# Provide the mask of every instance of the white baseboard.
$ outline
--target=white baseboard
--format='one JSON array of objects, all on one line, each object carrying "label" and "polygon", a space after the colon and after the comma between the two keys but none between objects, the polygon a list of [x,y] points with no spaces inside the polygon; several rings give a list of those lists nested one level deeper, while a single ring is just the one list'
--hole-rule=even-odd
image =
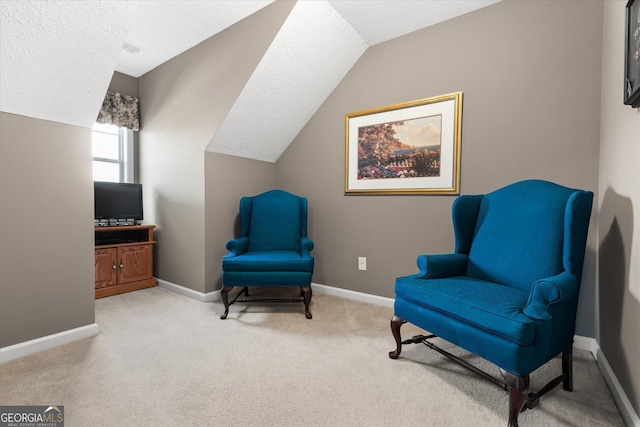
[{"label": "white baseboard", "polygon": [[215,291],[207,293],[202,293],[168,281],[161,279],[156,278],[159,287],[163,288],[190,298],[197,300],[201,302],[213,302],[221,300],[220,294],[220,290]]},{"label": "white baseboard", "polygon": [[586,337],[577,335],[574,335],[574,340],[573,347],[579,349],[588,351],[592,353],[595,359],[597,357],[597,352],[599,348],[597,341],[593,338]]},{"label": "white baseboard", "polygon": [[[0,348],[0,363],[26,356],[61,345],[97,335],[99,331],[98,325],[94,323],[88,325],[17,344]],[[589,351],[593,354],[625,422],[629,426],[640,427],[640,420],[608,362],[604,354],[595,339],[576,335],[574,339],[574,348]],[[393,307],[394,299],[313,283],[313,289],[317,292],[386,307]],[[205,294],[161,279],[157,279],[159,286],[166,289],[202,302],[212,302],[220,300],[220,291],[213,291]]]},{"label": "white baseboard", "polygon": [[590,351],[594,357],[603,376],[609,388],[624,421],[627,426],[632,427],[640,427],[640,419],[634,409],[625,392],[608,362],[598,343],[595,339],[576,335],[574,338],[574,348]]},{"label": "white baseboard", "polygon": [[65,344],[80,340],[86,338],[96,336],[99,332],[98,324],[94,323],[88,325],[65,331],[24,342],[13,345],[0,348],[0,363],[2,363],[25,356]]},{"label": "white baseboard", "polygon": [[599,346],[597,346],[595,357],[601,372],[608,386],[627,426],[632,427],[640,427],[640,419],[634,409],[625,392]]},{"label": "white baseboard", "polygon": [[343,298],[386,307],[393,308],[394,302],[394,298],[383,297],[359,292],[313,283],[312,284],[312,290],[317,292],[329,295],[336,296]]},{"label": "white baseboard", "polygon": [[[597,341],[592,338],[575,335],[573,339],[573,347],[591,352],[596,360],[624,420],[627,426],[640,427],[640,422],[631,404],[609,364]],[[312,291],[343,298],[386,307],[393,307],[394,299],[335,287],[312,283]],[[204,302],[220,301],[220,290],[205,294],[158,278],[158,286],[191,298]]]},{"label": "white baseboard", "polygon": [[[640,427],[640,420],[609,364],[597,341],[593,338],[576,335],[574,337],[574,348],[584,350],[591,352],[596,360],[615,401],[627,426],[632,427]],[[314,283],[313,286],[314,291],[340,297],[387,307],[393,307],[394,299],[382,297]]]}]

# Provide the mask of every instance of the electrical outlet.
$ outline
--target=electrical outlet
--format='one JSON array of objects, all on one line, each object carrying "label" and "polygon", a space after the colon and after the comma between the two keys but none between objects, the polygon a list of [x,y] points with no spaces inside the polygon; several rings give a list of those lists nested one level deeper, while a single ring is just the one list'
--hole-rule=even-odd
[{"label": "electrical outlet", "polygon": [[368,270],[367,269],[366,262],[366,257],[358,257],[358,269],[364,271]]}]

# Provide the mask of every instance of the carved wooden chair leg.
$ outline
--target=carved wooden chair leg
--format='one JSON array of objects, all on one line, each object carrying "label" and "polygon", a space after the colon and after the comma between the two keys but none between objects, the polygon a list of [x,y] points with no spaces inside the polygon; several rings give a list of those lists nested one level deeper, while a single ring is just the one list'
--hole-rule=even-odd
[{"label": "carved wooden chair leg", "polygon": [[573,391],[573,381],[572,358],[572,344],[562,352],[562,371],[564,376],[563,381],[563,389],[567,391]]},{"label": "carved wooden chair leg", "polygon": [[499,369],[508,386],[509,390],[509,416],[508,427],[517,427],[518,425],[517,419],[527,398],[527,395],[530,379],[529,375],[523,376],[517,376],[501,369]]},{"label": "carved wooden chair leg", "polygon": [[232,287],[223,287],[221,290],[221,298],[225,308],[224,314],[219,318],[224,319],[222,320],[226,319],[228,314],[229,308],[228,296],[229,292],[234,288]]},{"label": "carved wooden chair leg", "polygon": [[311,287],[301,287],[301,290],[303,294],[304,299],[305,311],[305,315],[307,319],[312,319],[312,316],[309,310],[309,306],[312,296],[312,292]]},{"label": "carved wooden chair leg", "polygon": [[392,359],[397,359],[401,352],[402,346],[402,342],[400,329],[403,324],[407,321],[394,315],[390,322],[391,326],[391,330],[394,338],[396,342],[396,350],[389,352],[389,357]]}]

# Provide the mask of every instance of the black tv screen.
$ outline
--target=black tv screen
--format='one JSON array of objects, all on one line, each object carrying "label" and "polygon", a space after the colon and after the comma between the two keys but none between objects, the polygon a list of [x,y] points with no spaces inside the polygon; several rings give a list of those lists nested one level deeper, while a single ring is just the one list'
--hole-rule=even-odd
[{"label": "black tv screen", "polygon": [[102,182],[95,181],[94,184],[94,205],[95,219],[100,220],[112,219],[119,220],[137,220],[139,221],[143,219],[143,209],[142,188],[141,184],[124,183]]}]

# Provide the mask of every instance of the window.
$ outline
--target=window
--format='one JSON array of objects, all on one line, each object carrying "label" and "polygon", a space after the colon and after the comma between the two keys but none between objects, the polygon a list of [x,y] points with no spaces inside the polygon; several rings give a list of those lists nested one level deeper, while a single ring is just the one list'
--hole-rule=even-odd
[{"label": "window", "polygon": [[95,124],[93,128],[93,136],[92,140],[93,154],[93,169],[94,181],[123,182],[133,182],[133,166],[134,162],[133,155],[133,131],[126,128],[118,128],[117,126],[104,124]]}]

